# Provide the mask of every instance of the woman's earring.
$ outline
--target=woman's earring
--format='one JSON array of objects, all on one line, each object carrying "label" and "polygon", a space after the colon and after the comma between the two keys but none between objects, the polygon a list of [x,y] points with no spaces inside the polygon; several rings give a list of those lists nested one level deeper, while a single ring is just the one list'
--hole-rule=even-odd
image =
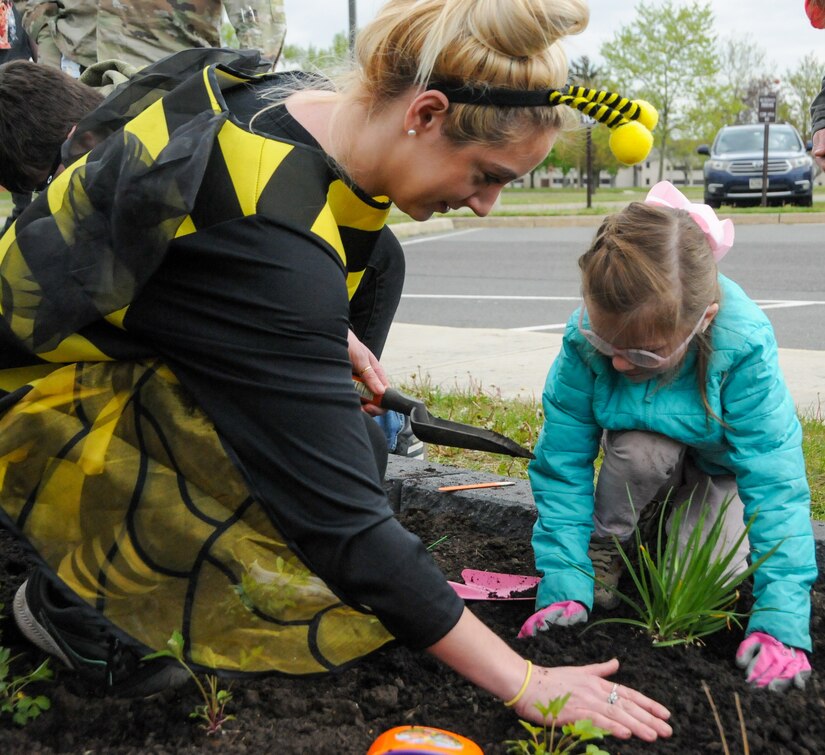
[{"label": "woman's earring", "polygon": [[417,133],[415,129],[410,129],[407,131],[407,135],[410,136],[415,136]]}]

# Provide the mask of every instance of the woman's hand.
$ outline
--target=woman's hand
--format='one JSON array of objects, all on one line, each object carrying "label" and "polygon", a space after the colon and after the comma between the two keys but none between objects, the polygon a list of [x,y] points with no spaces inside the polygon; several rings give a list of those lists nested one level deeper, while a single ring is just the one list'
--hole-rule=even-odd
[{"label": "woman's hand", "polygon": [[571,694],[559,718],[560,724],[588,718],[614,736],[625,739],[635,736],[648,741],[671,736],[672,730],[667,721],[671,715],[665,707],[635,690],[614,683],[604,678],[618,671],[619,663],[616,659],[607,662],[582,666],[550,667],[532,667],[528,678],[528,663],[497,636],[465,607],[456,625],[440,640],[427,650],[466,678],[505,702],[516,699],[511,708],[522,718],[541,725],[543,721],[535,703],[545,706],[553,699]]},{"label": "woman's hand", "polygon": [[[348,330],[348,350],[353,374],[359,377],[364,383],[376,396],[380,397],[389,385],[384,369],[377,358],[366,345],[361,342],[352,330]],[[372,404],[364,404],[361,409],[374,417],[382,414],[386,411]]]},{"label": "woman's hand", "polygon": [[534,667],[528,686],[523,695],[513,707],[519,717],[537,724],[543,723],[542,717],[535,705],[539,703],[546,706],[548,701],[570,693],[570,698],[559,715],[558,724],[564,724],[583,719],[591,719],[594,725],[607,730],[614,736],[624,739],[634,736],[651,742],[660,737],[669,737],[673,732],[667,721],[671,714],[665,707],[637,691],[622,685],[618,685],[605,678],[619,670],[619,661],[614,659],[607,662],[580,666],[554,667]]}]

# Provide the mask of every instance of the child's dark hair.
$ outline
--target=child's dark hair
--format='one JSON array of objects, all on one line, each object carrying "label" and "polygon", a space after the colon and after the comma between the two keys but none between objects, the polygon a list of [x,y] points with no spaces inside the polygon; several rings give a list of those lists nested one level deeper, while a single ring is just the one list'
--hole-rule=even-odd
[{"label": "child's dark hair", "polygon": [[54,165],[61,146],[73,126],[87,113],[98,105],[104,97],[96,90],[81,83],[56,68],[17,59],[0,66],[0,174],[0,185],[19,191],[31,190]]},{"label": "child's dark hair", "polygon": [[[606,218],[599,229],[591,246],[579,259],[583,296],[605,312],[620,319],[624,326],[653,320],[657,334],[670,335],[691,329],[709,305],[720,300],[717,266],[704,233],[686,211],[633,202],[620,212]],[[707,401],[706,376],[711,353],[710,330],[697,333],[692,344],[697,352],[697,381],[703,403],[709,416],[716,417]]]}]

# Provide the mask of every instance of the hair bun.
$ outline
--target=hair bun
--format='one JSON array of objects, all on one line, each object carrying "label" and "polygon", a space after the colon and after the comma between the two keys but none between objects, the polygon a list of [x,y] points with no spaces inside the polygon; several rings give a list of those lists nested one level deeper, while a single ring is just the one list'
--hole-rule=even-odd
[{"label": "hair bun", "polygon": [[468,31],[484,46],[509,57],[520,58],[541,54],[549,47],[568,35],[580,33],[586,28],[589,18],[589,9],[583,0],[494,0],[453,0],[466,4]]}]

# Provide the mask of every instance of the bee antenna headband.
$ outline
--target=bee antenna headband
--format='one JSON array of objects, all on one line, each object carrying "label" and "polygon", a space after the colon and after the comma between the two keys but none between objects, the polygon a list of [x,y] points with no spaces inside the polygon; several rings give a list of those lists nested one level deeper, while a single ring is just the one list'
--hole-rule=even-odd
[{"label": "bee antenna headband", "polygon": [[612,92],[571,85],[559,89],[529,90],[475,86],[469,84],[453,85],[433,82],[428,88],[439,91],[446,95],[451,103],[498,107],[533,107],[566,105],[576,109],[604,124],[612,131],[609,142],[611,151],[620,162],[630,165],[643,161],[649,153],[653,143],[652,131],[658,122],[658,113],[652,105],[641,100],[633,101]]}]

